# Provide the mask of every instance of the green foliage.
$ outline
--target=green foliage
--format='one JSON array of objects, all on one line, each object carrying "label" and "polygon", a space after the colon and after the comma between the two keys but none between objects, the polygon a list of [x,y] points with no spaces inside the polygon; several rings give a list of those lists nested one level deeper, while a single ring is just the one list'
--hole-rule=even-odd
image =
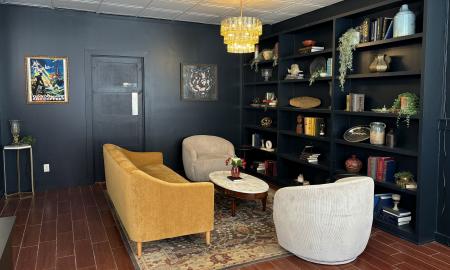
[{"label": "green foliage", "polygon": [[20,143],[24,144],[31,145],[35,144],[36,140],[35,138],[29,135],[25,136],[20,140]]},{"label": "green foliage", "polygon": [[[405,121],[408,128],[409,128],[410,124],[410,117],[417,114],[418,112],[419,101],[419,97],[415,94],[410,92],[406,92],[401,94],[395,99],[391,109],[392,112],[397,114],[397,126],[401,125],[400,124],[401,117],[405,117]],[[405,107],[407,108],[401,108],[401,98],[407,97],[408,101],[408,106]]]},{"label": "green foliage", "polygon": [[394,176],[396,179],[403,178],[413,179],[414,177],[414,176],[411,172],[407,171],[400,171],[402,172],[398,172],[394,174]]},{"label": "green foliage", "polygon": [[352,71],[353,69],[353,52],[356,48],[359,41],[355,40],[355,34],[358,33],[358,30],[354,28],[349,28],[339,39],[339,44],[338,48],[339,52],[339,60],[340,64],[339,69],[339,81],[342,92],[344,90],[345,78],[347,74],[347,70]]}]

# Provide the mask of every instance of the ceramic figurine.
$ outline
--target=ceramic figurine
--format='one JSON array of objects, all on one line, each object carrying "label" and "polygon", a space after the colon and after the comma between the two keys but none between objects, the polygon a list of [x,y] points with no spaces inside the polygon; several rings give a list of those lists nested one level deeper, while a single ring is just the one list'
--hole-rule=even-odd
[{"label": "ceramic figurine", "polygon": [[298,64],[292,64],[290,68],[288,68],[288,71],[290,75],[295,76],[299,76],[297,75],[301,72],[299,67]]},{"label": "ceramic figurine", "polygon": [[411,35],[415,33],[415,15],[409,8],[407,4],[403,4],[400,9],[398,13],[395,15],[393,25],[394,23],[393,37],[399,37],[409,35]]},{"label": "ceramic figurine", "polygon": [[297,118],[296,133],[297,134],[303,134],[303,117],[302,115],[298,115]]},{"label": "ceramic figurine", "polygon": [[362,167],[362,162],[355,156],[357,155],[353,155],[345,161],[345,167],[347,172],[352,173],[359,173]]},{"label": "ceramic figurine", "polygon": [[265,117],[261,119],[261,126],[265,128],[270,128],[272,124],[272,119],[269,117]]}]

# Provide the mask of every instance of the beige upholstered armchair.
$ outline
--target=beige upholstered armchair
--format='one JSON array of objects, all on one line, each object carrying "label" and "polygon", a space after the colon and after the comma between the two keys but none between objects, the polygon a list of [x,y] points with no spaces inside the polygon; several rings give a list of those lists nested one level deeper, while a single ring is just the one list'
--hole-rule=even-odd
[{"label": "beige upholstered armchair", "polygon": [[216,136],[202,135],[196,135],[184,139],[182,145],[183,165],[187,178],[193,181],[209,181],[209,174],[214,171],[230,169],[225,164],[226,158],[231,157],[235,155],[234,147],[232,143],[222,138]]},{"label": "beige upholstered armchair", "polygon": [[275,193],[273,215],[279,244],[284,248],[302,259],[316,263],[334,265],[348,263],[356,259],[365,249],[370,236],[373,217],[374,183],[370,177],[347,177],[330,184],[281,188]]}]

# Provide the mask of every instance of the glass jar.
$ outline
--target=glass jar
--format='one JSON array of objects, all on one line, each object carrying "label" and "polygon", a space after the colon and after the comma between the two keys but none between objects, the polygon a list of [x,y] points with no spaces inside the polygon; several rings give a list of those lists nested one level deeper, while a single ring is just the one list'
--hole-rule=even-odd
[{"label": "glass jar", "polygon": [[370,124],[370,142],[371,144],[380,145],[384,145],[385,137],[385,130],[386,126],[384,123],[380,122],[373,122],[371,123]]}]

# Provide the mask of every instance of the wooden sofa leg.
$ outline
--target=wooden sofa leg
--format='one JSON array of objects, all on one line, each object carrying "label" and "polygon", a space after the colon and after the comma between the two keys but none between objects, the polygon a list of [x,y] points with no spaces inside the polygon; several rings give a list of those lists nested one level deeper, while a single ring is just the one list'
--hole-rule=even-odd
[{"label": "wooden sofa leg", "polygon": [[137,254],[138,258],[141,258],[142,254],[142,242],[137,242]]},{"label": "wooden sofa leg", "polygon": [[209,245],[210,245],[211,241],[211,231],[207,231],[206,233],[205,231],[206,244]]}]

